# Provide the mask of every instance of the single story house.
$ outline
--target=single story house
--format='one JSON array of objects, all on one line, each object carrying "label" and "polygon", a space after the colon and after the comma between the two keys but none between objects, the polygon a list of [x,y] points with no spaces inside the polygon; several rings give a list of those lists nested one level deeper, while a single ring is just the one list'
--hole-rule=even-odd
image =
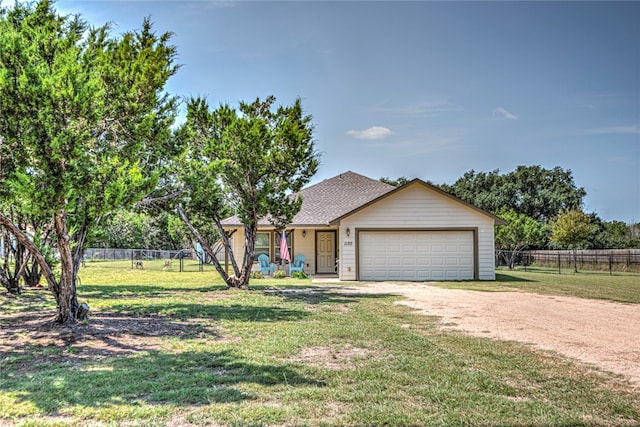
[{"label": "single story house", "polygon": [[[301,209],[286,230],[287,243],[292,261],[298,253],[306,256],[304,271],[310,275],[337,274],[340,280],[354,281],[358,280],[367,281],[494,280],[494,225],[505,224],[500,218],[471,205],[417,178],[398,188],[350,171],[305,188],[299,192],[303,200]],[[281,233],[265,220],[260,220],[255,249],[255,255],[266,254],[275,264],[280,264],[280,245]],[[234,254],[242,254],[244,241],[243,227],[236,216],[222,222],[224,227],[232,236]]]}]

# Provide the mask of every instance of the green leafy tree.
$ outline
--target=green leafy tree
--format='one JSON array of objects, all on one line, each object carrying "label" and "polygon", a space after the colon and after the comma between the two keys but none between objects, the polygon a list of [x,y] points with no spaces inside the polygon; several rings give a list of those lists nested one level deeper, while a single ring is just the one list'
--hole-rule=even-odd
[{"label": "green leafy tree", "polygon": [[506,221],[507,224],[495,227],[495,239],[496,249],[503,250],[510,269],[513,269],[514,264],[517,257],[525,248],[538,247],[544,244],[547,226],[523,214],[519,214],[512,209],[504,209],[498,213],[499,217]]},{"label": "green leafy tree", "polygon": [[628,225],[624,222],[620,221],[612,221],[610,222],[604,221],[594,213],[590,215],[591,221],[591,231],[585,242],[585,248],[590,249],[623,249],[640,247],[640,239],[632,237],[632,226]]},{"label": "green leafy tree", "polygon": [[2,157],[12,170],[3,179],[17,210],[26,214],[36,213],[50,218],[60,265],[60,275],[56,276],[38,247],[5,215],[0,213],[0,224],[12,232],[17,240],[28,248],[42,268],[57,303],[59,323],[74,323],[84,312],[77,302],[76,281],[84,244],[88,231],[103,214],[138,201],[157,184],[155,168],[167,151],[177,102],[162,91],[165,83],[177,70],[174,60],[177,51],[169,43],[171,34],[156,35],[149,20],[145,20],[140,30],[113,37],[108,25],[92,29],[78,16],[58,16],[50,1],[44,0],[35,5],[18,4],[0,12],[0,138],[6,152],[16,153],[10,159]]},{"label": "green leafy tree", "polygon": [[521,212],[516,208],[516,194],[517,190],[513,184],[509,185],[506,184],[506,178],[497,170],[488,173],[471,170],[467,172],[452,185],[446,184],[439,186],[445,191],[488,212],[496,213],[505,208],[510,208],[517,212]]},{"label": "green leafy tree", "polygon": [[380,181],[387,184],[397,187],[400,187],[406,184],[412,180],[404,176],[402,176],[394,180],[390,178],[386,177],[384,177],[380,178]]},{"label": "green leafy tree", "polygon": [[166,212],[150,212],[131,209],[121,209],[101,218],[100,223],[95,226],[87,237],[87,247],[148,249],[163,250],[176,250],[181,249],[189,245],[189,240],[184,238],[190,236],[187,229],[179,218],[173,214]]},{"label": "green leafy tree", "polygon": [[[217,270],[229,286],[243,288],[248,286],[253,259],[258,221],[265,217],[278,229],[284,229],[300,209],[301,199],[290,196],[309,182],[317,170],[318,158],[312,138],[313,127],[310,116],[304,114],[300,99],[290,106],[274,107],[275,97],[269,97],[264,101],[257,99],[251,103],[240,103],[238,109],[223,105],[212,111],[204,99],[192,99],[188,104],[187,122],[178,132],[177,139],[184,142],[185,150],[175,161],[175,174],[173,178],[176,210],[195,238],[212,260]],[[212,241],[203,234],[194,219],[202,223],[206,221],[214,223],[228,252],[233,273],[229,276],[217,260]],[[235,254],[220,222],[234,212],[244,226],[245,245],[243,254]]]},{"label": "green leafy tree", "polygon": [[551,241],[559,245],[573,249],[574,270],[577,274],[577,250],[580,244],[585,241],[591,231],[591,218],[580,210],[570,210],[561,212],[559,216],[552,221],[552,230]]},{"label": "green leafy tree", "polygon": [[498,169],[488,173],[471,171],[466,173],[452,185],[441,185],[442,189],[482,209],[495,213],[504,208],[509,208],[518,213],[523,214],[537,221],[546,222],[559,214],[562,210],[575,209],[582,205],[582,201],[586,194],[585,189],[576,187],[571,171],[556,167],[550,170],[537,166],[519,166],[513,171],[502,176]]}]

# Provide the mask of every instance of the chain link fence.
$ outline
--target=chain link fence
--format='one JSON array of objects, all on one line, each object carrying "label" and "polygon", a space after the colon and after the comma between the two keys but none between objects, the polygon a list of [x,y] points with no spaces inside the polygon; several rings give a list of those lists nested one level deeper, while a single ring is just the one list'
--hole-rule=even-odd
[{"label": "chain link fence", "polygon": [[[164,271],[195,272],[211,271],[216,270],[210,258],[202,251],[197,251],[192,249],[170,250],[126,249],[112,249],[90,248],[85,250],[83,260],[84,264],[91,263],[100,263],[104,267],[118,269],[128,268],[133,269]],[[219,253],[218,258],[221,263],[224,263],[224,254]]]}]

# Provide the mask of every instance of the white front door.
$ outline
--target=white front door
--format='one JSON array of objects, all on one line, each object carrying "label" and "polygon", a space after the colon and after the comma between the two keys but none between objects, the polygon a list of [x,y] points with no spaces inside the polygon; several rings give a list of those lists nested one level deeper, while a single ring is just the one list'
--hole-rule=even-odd
[{"label": "white front door", "polygon": [[335,273],[335,261],[336,257],[335,248],[335,238],[336,234],[335,231],[316,232],[317,267],[317,274]]}]

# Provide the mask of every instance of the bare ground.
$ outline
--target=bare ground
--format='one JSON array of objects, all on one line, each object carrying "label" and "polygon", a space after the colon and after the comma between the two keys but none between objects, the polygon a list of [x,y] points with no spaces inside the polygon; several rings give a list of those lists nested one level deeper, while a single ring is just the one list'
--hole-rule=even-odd
[{"label": "bare ground", "polygon": [[209,339],[220,341],[232,339],[220,335],[218,330],[205,325],[206,321],[202,319],[177,320],[158,315],[144,316],[125,316],[114,313],[103,313],[91,317],[88,325],[77,325],[73,327],[62,327],[53,322],[55,315],[52,310],[21,315],[0,315],[0,360],[10,356],[36,355],[16,364],[18,372],[26,372],[31,370],[33,366],[45,361],[52,362],[76,363],[99,360],[108,357],[128,356],[143,351],[166,350],[166,337],[191,338],[195,336],[205,336]]},{"label": "bare ground", "polygon": [[395,294],[408,298],[398,303],[414,308],[422,314],[439,317],[443,329],[459,331],[476,336],[521,342],[542,350],[549,350],[622,376],[629,380],[634,391],[640,390],[640,309],[638,305],[560,296],[549,296],[520,292],[486,292],[444,289],[424,284],[375,283],[356,287],[339,287],[340,292],[355,293]]}]

